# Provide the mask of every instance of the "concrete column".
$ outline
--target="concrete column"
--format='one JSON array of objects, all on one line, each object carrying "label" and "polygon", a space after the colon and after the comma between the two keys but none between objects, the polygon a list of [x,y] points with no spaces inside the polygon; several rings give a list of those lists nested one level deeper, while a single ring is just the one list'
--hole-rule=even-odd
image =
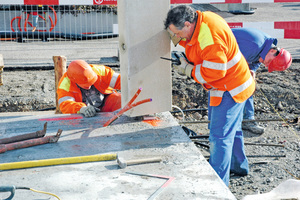
[{"label": "concrete column", "polygon": [[167,33],[164,29],[164,23],[169,7],[169,1],[155,0],[148,1],[134,0],[123,0],[118,2],[119,43],[120,47],[121,84],[122,100],[122,106],[123,108],[139,88],[142,88],[142,91],[135,102],[148,98],[153,98],[152,102],[143,104],[128,111],[125,115],[132,116],[138,116],[157,113],[171,110],[172,98],[171,63],[165,60],[160,59],[160,57],[166,57],[170,58],[170,41]]}]

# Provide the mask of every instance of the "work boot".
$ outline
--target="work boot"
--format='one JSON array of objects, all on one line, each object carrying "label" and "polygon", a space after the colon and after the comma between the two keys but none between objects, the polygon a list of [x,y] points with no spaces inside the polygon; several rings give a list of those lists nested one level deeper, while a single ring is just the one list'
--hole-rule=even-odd
[{"label": "work boot", "polygon": [[257,122],[243,122],[242,125],[242,129],[245,130],[249,130],[249,131],[254,133],[257,134],[263,134],[264,132],[264,128],[260,126],[259,126]]}]

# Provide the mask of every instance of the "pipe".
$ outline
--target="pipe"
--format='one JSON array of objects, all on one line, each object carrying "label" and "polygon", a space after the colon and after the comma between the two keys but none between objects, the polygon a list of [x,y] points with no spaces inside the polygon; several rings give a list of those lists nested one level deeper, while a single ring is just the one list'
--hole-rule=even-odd
[{"label": "pipe", "polygon": [[44,136],[46,133],[47,125],[47,121],[44,125],[44,129],[39,131],[37,131],[33,133],[31,133],[20,135],[7,138],[0,139],[0,144],[5,144],[12,143],[25,140],[36,138],[44,137]]},{"label": "pipe", "polygon": [[0,164],[0,170],[6,170],[19,169],[37,167],[46,166],[59,165],[68,164],[79,163],[90,162],[101,161],[116,160],[117,158],[117,154],[104,154],[100,155],[96,155],[84,156],[75,157],[57,158],[52,159],[38,160],[26,161],[18,162],[6,163]]}]

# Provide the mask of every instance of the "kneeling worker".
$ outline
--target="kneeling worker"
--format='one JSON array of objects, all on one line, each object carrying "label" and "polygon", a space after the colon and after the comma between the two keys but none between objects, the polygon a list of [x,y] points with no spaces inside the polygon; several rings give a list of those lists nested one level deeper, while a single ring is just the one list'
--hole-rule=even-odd
[{"label": "kneeling worker", "polygon": [[121,108],[121,94],[115,91],[121,89],[120,83],[121,79],[120,74],[108,67],[103,65],[95,65],[89,64],[82,60],[75,60],[70,63],[68,67],[67,71],[61,78],[58,87],[57,91],[58,97],[58,102],[61,112],[65,114],[68,113],[72,114],[76,113],[80,113],[87,117],[91,117],[96,115],[96,112],[111,112],[117,110]]}]

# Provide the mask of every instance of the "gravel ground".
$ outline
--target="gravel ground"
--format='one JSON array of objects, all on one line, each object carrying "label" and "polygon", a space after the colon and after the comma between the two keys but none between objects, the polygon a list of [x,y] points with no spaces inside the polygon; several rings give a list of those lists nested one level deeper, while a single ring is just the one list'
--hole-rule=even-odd
[{"label": "gravel ground", "polygon": [[[284,181],[290,179],[300,179],[300,95],[300,86],[299,82],[300,78],[300,63],[293,63],[289,70],[282,72],[278,72],[268,73],[264,67],[260,68],[256,75],[256,80],[257,84],[254,96],[255,106],[255,116],[257,120],[262,120],[258,123],[265,128],[265,133],[261,135],[254,134],[248,131],[244,131],[246,153],[248,157],[250,167],[250,171],[249,175],[244,177],[236,176],[231,177],[229,187],[238,200],[247,195],[270,192],[274,188]],[[174,103],[182,109],[189,110],[193,108],[203,109],[203,111],[197,111],[184,112],[185,120],[180,112],[173,115],[180,121],[199,121],[205,123],[180,123],[184,126],[193,131],[198,135],[206,135],[210,133],[207,127],[207,111],[204,109],[207,108],[207,93],[198,85],[191,80],[179,76],[174,73],[173,84],[173,95]],[[207,148],[198,145],[199,149],[203,155],[209,157],[209,152]],[[199,139],[197,140],[205,144],[207,142]],[[266,146],[262,144],[275,145],[273,146]]]},{"label": "gravel ground", "polygon": [[[236,176],[231,177],[230,184],[230,189],[239,200],[245,195],[259,193],[265,193],[270,191],[282,182],[288,179],[300,179],[300,140],[299,136],[300,124],[300,86],[299,82],[300,78],[300,63],[293,63],[289,70],[282,72],[278,72],[268,73],[262,66],[256,75],[257,89],[254,95],[256,114],[256,119],[261,119],[265,120],[283,118],[289,118],[288,123],[281,121],[268,121],[260,122],[261,125],[265,127],[265,133],[261,135],[256,135],[246,131],[244,133],[246,143],[253,143],[246,145],[246,153],[249,157],[250,169],[250,175],[242,177]],[[4,71],[2,74],[4,85],[0,86],[0,112],[21,112],[51,109],[55,108],[54,70],[8,71]],[[192,130],[198,135],[205,135],[209,133],[207,127],[207,110],[207,94],[200,85],[196,84],[194,81],[181,76],[173,71],[173,104],[184,110],[193,109],[191,108],[203,109],[203,111],[196,111],[185,112],[185,120],[189,121],[202,120],[203,123],[183,124],[182,125]],[[208,150],[199,146],[199,149],[204,156],[209,156]],[[183,120],[181,113],[173,113],[179,122]],[[260,144],[269,144],[284,145],[284,147],[278,146],[264,146]],[[117,72],[119,68],[114,68]]]}]

